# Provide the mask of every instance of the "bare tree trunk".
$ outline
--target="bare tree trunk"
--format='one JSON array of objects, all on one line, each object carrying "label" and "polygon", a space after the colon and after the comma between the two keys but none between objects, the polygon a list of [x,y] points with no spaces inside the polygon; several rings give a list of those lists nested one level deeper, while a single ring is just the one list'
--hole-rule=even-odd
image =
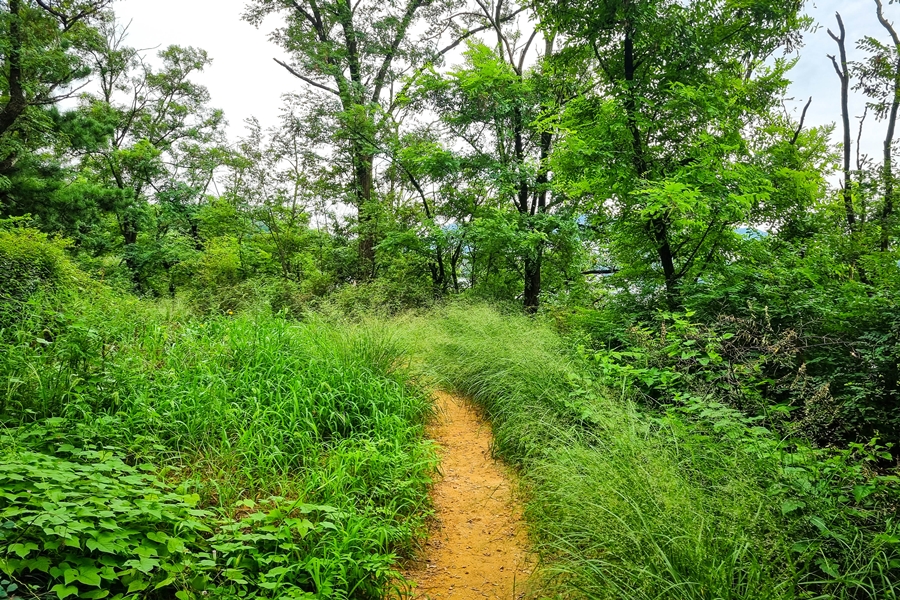
[{"label": "bare tree trunk", "polygon": [[526,257],[524,264],[524,293],[523,304],[526,313],[531,314],[536,313],[539,307],[539,297],[541,289],[541,272],[543,248],[543,244],[539,244],[536,250],[535,255]]},{"label": "bare tree trunk", "polygon": [[890,243],[891,223],[894,206],[894,179],[892,165],[892,147],[896,122],[900,105],[900,37],[890,22],[884,17],[882,0],[876,0],[878,20],[891,36],[894,43],[894,48],[897,59],[894,69],[893,96],[888,121],[888,125],[883,148],[883,172],[884,200],[881,217],[881,251],[889,251]]},{"label": "bare tree trunk", "polygon": [[451,276],[455,293],[459,293],[458,268],[459,259],[463,248],[463,244],[461,241],[451,254]]},{"label": "bare tree trunk", "polygon": [[138,291],[143,291],[146,287],[140,263],[137,259],[135,252],[135,248],[139,232],[138,224],[136,218],[132,215],[126,213],[121,220],[121,230],[124,245],[123,250],[124,260],[131,273],[133,282]]},{"label": "bare tree trunk", "polygon": [[[542,282],[542,259],[544,248],[544,241],[539,241],[535,250],[535,256],[526,259],[524,269],[525,288],[524,293],[524,309],[529,313],[538,312]],[[549,190],[549,171],[547,162],[550,154],[553,138],[551,132],[541,132],[540,145],[540,164],[535,184],[536,195],[534,204],[531,210],[532,216],[546,213],[546,201]]]},{"label": "bare tree trunk", "polygon": [[828,55],[833,64],[834,69],[841,81],[841,97],[843,140],[843,171],[844,175],[843,190],[843,196],[847,223],[852,232],[856,227],[856,218],[852,200],[851,154],[851,140],[849,106],[849,82],[850,78],[845,44],[846,36],[845,28],[840,14],[836,12],[836,18],[839,26],[840,36],[836,35],[829,29],[827,34],[838,44],[840,57],[840,65],[834,55]]}]

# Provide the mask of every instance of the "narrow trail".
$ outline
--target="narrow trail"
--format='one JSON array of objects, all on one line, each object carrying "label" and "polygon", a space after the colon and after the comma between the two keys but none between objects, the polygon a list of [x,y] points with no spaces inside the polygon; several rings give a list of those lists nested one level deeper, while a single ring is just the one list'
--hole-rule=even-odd
[{"label": "narrow trail", "polygon": [[490,427],[466,400],[439,391],[436,396],[438,416],[429,433],[441,448],[441,470],[444,477],[434,486],[433,497],[436,511],[435,522],[425,549],[425,557],[407,570],[406,577],[418,585],[413,591],[413,598],[440,600],[466,600],[473,599],[510,600],[523,597],[526,581],[535,563],[527,550],[527,538],[520,504],[516,500],[508,471],[490,456]]}]

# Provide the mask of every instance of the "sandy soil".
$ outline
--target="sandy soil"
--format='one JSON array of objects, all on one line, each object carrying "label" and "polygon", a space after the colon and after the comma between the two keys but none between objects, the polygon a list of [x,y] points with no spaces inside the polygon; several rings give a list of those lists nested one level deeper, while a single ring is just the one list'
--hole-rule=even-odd
[{"label": "sandy soil", "polygon": [[474,599],[510,600],[524,596],[525,583],[535,563],[529,554],[521,507],[516,500],[510,472],[490,456],[490,428],[466,400],[444,393],[438,393],[436,398],[440,414],[431,428],[430,435],[441,446],[443,478],[436,484],[433,494],[436,511],[436,519],[422,560],[412,565],[405,573],[408,579],[418,583],[413,592],[415,598],[467,600]]}]

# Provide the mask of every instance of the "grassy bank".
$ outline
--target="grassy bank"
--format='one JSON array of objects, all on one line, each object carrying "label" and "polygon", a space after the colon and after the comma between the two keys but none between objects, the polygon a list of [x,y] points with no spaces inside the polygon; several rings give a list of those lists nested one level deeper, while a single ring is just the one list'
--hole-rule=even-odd
[{"label": "grassy bank", "polygon": [[[892,479],[877,480],[844,454],[831,455],[782,440],[711,400],[689,413],[673,410],[640,410],[626,381],[613,387],[592,361],[577,356],[550,327],[521,316],[504,316],[489,307],[458,306],[404,323],[431,376],[441,384],[469,395],[488,411],[494,426],[496,452],[521,470],[529,498],[527,515],[542,564],[536,584],[538,596],[632,599],[793,598],[895,598],[897,593],[900,558],[897,551],[896,486]],[[880,505],[874,506],[859,494],[860,485],[876,486]]]},{"label": "grassy bank", "polygon": [[264,311],[199,319],[180,304],[147,302],[124,296],[82,277],[50,241],[35,236],[27,245],[20,237],[2,246],[4,260],[22,273],[20,286],[2,297],[0,333],[0,379],[3,383],[0,442],[0,568],[4,573],[3,594],[96,598],[138,594],[145,597],[256,597],[381,598],[397,593],[394,565],[422,533],[435,454],[422,433],[431,406],[426,393],[409,385],[402,350],[384,329],[316,321],[290,322]]}]

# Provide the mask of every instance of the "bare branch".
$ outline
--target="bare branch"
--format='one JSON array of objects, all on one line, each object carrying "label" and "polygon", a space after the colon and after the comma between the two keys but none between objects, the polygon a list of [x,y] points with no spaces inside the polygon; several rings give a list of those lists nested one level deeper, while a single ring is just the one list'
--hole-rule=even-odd
[{"label": "bare branch", "polygon": [[858,132],[856,154],[857,170],[861,172],[863,167],[862,166],[863,155],[861,155],[861,140],[863,132],[863,128],[867,115],[869,107],[866,106],[863,114],[860,119]]},{"label": "bare branch", "polygon": [[398,27],[390,48],[386,55],[378,72],[374,79],[375,87],[372,96],[372,102],[378,102],[389,69],[397,51],[407,34],[408,28],[413,18],[416,11],[423,5],[425,0],[410,0],[406,10]]},{"label": "bare branch", "polygon": [[791,140],[790,144],[795,145],[800,134],[802,130],[807,113],[812,101],[812,96],[811,96],[805,106],[802,112],[800,121],[798,126]]},{"label": "bare branch", "polygon": [[[476,34],[495,27],[494,26],[493,22],[490,23],[465,32],[451,44],[438,52],[437,55],[442,56],[460,44],[466,39]],[[527,7],[521,7],[508,15],[499,19],[502,24],[514,18],[518,15],[527,10]]]},{"label": "bare branch", "polygon": [[602,268],[585,270],[580,273],[583,275],[611,275],[619,272],[620,269],[613,267],[609,267],[607,268]]},{"label": "bare branch", "polygon": [[336,90],[325,85],[317,82],[301,74],[287,64],[277,58],[273,58],[273,60],[284,68],[290,73],[299,79],[315,87],[331,93],[340,97],[340,93]]},{"label": "bare branch", "polygon": [[537,36],[538,30],[535,28],[525,45],[521,52],[519,61],[518,66],[518,70],[521,75],[523,70],[524,62],[527,52],[536,36]]},{"label": "bare branch", "polygon": [[882,25],[890,34],[894,42],[895,47],[900,48],[900,38],[892,25],[885,17],[883,13],[883,6],[881,0],[875,0],[877,7],[877,16],[879,21]]}]

